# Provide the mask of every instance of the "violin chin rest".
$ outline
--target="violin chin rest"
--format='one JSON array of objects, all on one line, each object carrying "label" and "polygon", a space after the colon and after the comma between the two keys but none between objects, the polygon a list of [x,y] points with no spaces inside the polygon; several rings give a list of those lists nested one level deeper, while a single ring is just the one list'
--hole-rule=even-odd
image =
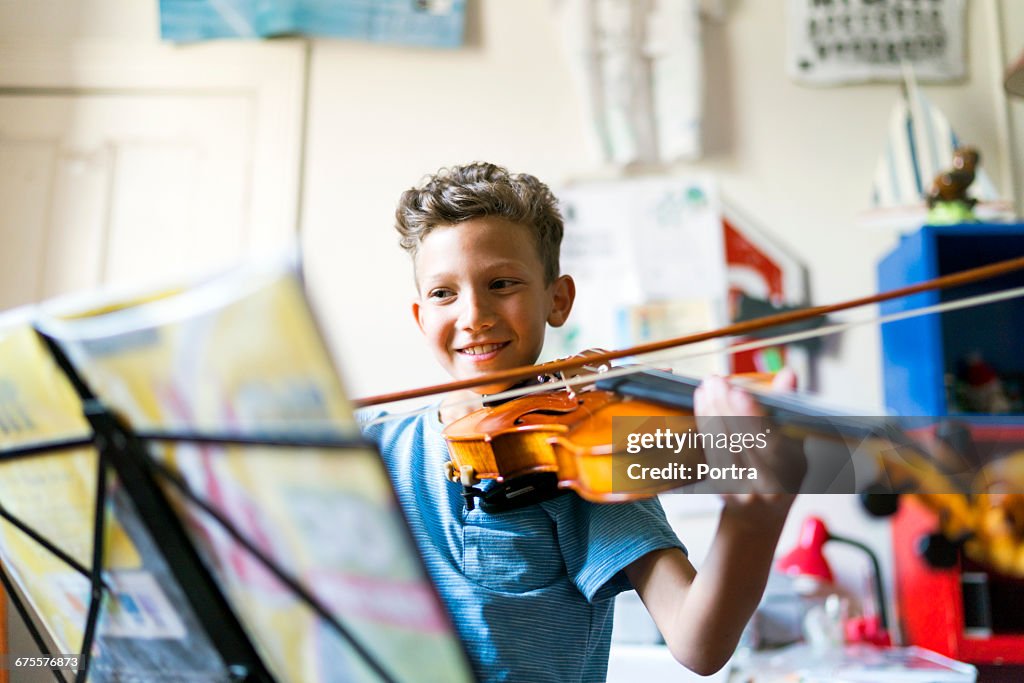
[{"label": "violin chin rest", "polygon": [[559,488],[558,476],[553,472],[540,472],[515,477],[493,486],[478,496],[478,506],[486,513],[493,514],[518,509],[545,501],[569,492],[569,489]]}]

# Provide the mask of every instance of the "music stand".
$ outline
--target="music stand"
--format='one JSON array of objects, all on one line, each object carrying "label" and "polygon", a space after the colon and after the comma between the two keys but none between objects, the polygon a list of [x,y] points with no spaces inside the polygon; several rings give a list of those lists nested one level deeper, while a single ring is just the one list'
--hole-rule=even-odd
[{"label": "music stand", "polygon": [[[280,680],[473,680],[465,652],[419,558],[378,456],[360,437],[305,300],[297,267],[291,263],[242,270],[189,291],[147,300],[122,302],[87,313],[33,315],[35,328],[16,327],[22,348],[35,348],[34,364],[44,367],[43,385],[65,385],[59,402],[66,411],[72,393],[78,402],[79,420],[56,439],[9,439],[0,410],[0,464],[42,458],[93,458],[96,475],[90,564],[81,561],[0,504],[0,515],[89,585],[77,680],[153,665],[149,680],[273,681]],[[258,358],[275,363],[291,353],[297,359],[283,374],[306,380],[321,400],[319,420],[296,419],[309,414],[308,394],[240,406],[254,394],[214,387],[222,406],[253,417],[216,425],[202,417],[206,387],[187,397],[145,383],[145,378],[166,380],[206,353],[233,371]],[[213,335],[210,347],[188,348],[197,329],[229,330],[242,319],[251,336],[265,340],[228,361]],[[150,619],[150,633],[122,633],[105,606],[147,601],[146,590],[162,594]],[[301,527],[326,524],[341,500],[350,524],[340,531],[358,537],[355,528],[371,527],[380,532],[372,542],[333,552],[322,530]],[[272,510],[256,526],[226,499],[198,489],[196,482],[228,488],[237,499],[259,494]],[[12,561],[0,577],[41,652],[54,656],[46,635],[36,627],[8,571],[18,569]],[[124,549],[126,537],[138,556],[138,566],[126,571],[106,566],[109,549]],[[162,391],[165,404],[201,411],[175,424],[167,424],[153,398]],[[153,349],[172,352],[171,366],[139,373],[139,368],[153,366]],[[259,529],[284,529],[302,538],[260,538]],[[276,382],[280,376],[254,367],[255,384]],[[351,556],[377,554],[373,575]],[[194,477],[196,464],[217,471],[205,479]],[[363,483],[338,481],[351,472],[367,475]],[[392,594],[401,596],[409,614],[397,614]],[[256,478],[246,482],[228,476],[238,471]],[[331,536],[335,546],[346,546],[345,535]],[[285,327],[293,347],[277,338]],[[60,669],[53,670],[57,680],[67,680]],[[237,342],[237,330],[224,334]],[[101,656],[91,658],[96,643]]]}]

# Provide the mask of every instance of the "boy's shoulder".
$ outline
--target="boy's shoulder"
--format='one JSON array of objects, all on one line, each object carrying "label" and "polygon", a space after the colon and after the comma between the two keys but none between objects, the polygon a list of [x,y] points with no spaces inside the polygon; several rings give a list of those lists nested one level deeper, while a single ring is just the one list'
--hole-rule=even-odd
[{"label": "boy's shoulder", "polygon": [[442,435],[443,429],[436,417],[436,409],[407,415],[393,414],[379,408],[367,408],[356,411],[355,416],[363,437],[373,442],[383,450],[403,442],[412,441],[410,445],[421,446],[427,443],[443,443]]}]

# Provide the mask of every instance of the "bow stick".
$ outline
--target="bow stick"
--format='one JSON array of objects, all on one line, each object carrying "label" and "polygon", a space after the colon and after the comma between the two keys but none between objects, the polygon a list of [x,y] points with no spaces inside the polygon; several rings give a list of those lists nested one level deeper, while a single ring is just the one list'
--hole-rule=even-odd
[{"label": "bow stick", "polygon": [[713,330],[643,344],[623,349],[589,354],[585,357],[573,357],[547,363],[502,370],[472,378],[352,400],[353,405],[358,408],[418,398],[491,384],[507,382],[513,383],[536,376],[539,371],[550,373],[579,368],[585,365],[597,365],[628,356],[642,355],[722,337],[745,335],[770,327],[788,324],[824,316],[836,312],[905,297],[924,292],[955,287],[989,279],[1024,269],[1024,256],[966,270],[884,292],[832,304],[791,311],[733,324]]}]

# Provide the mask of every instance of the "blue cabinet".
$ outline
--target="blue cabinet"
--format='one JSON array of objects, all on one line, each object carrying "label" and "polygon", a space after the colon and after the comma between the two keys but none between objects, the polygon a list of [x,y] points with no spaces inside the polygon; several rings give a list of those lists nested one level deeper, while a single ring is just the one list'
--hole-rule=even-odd
[{"label": "blue cabinet", "polygon": [[[940,416],[968,413],[969,409],[956,400],[949,379],[963,374],[966,363],[980,359],[1002,379],[1016,412],[1020,412],[1017,401],[1024,372],[1024,299],[1019,298],[942,314],[929,315],[883,325],[881,329],[885,398],[887,407],[897,414],[907,416]],[[927,226],[914,233],[902,237],[898,247],[884,258],[878,266],[879,289],[884,291],[955,272],[1024,255],[1024,224],[968,224],[949,226]],[[923,293],[881,304],[883,315],[992,291],[1024,286],[1024,271],[957,288]]]}]

